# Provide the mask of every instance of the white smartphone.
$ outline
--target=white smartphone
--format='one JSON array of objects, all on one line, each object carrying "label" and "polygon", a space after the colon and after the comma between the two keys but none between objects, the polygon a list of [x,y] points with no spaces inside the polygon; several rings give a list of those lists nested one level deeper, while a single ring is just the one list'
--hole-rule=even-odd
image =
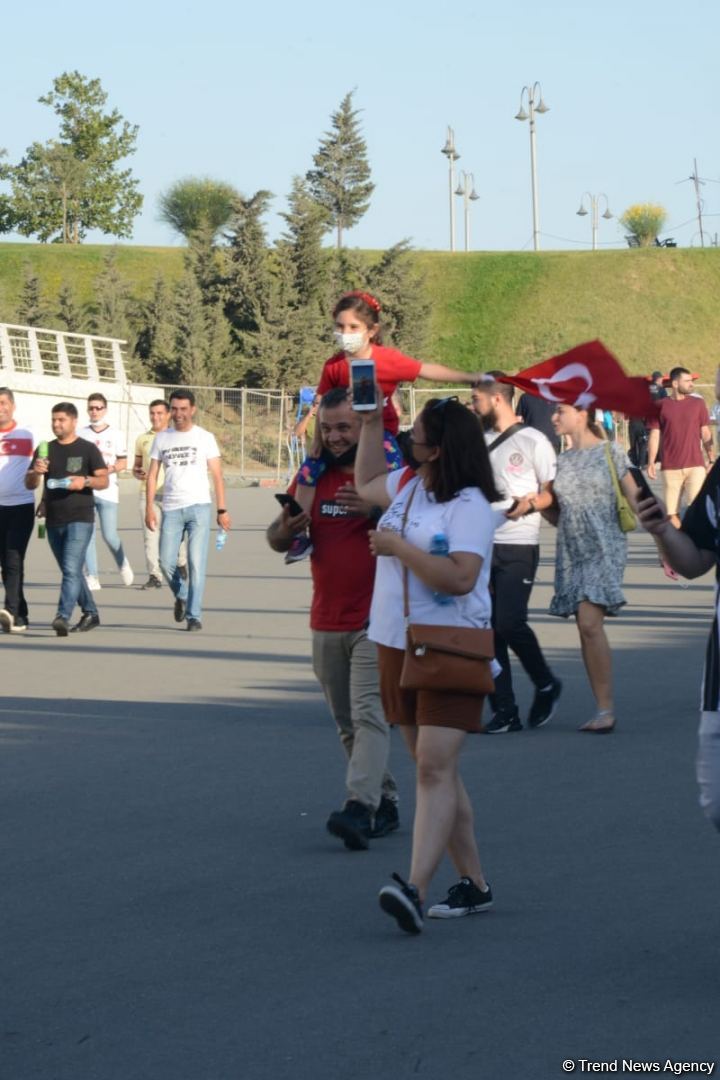
[{"label": "white smartphone", "polygon": [[351,373],[352,408],[357,411],[373,411],[377,406],[375,391],[375,365],[373,360],[351,360]]}]

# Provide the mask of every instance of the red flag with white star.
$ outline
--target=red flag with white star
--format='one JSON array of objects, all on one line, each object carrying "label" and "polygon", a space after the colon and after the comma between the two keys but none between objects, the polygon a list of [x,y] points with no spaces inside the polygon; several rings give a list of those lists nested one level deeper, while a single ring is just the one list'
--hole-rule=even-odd
[{"label": "red flag with white star", "polygon": [[552,403],[565,403],[590,410],[597,409],[616,411],[630,417],[644,418],[656,415],[657,407],[651,395],[647,380],[641,376],[628,376],[616,358],[598,339],[580,345],[564,353],[548,359],[513,376],[504,376],[499,380],[512,385]]}]

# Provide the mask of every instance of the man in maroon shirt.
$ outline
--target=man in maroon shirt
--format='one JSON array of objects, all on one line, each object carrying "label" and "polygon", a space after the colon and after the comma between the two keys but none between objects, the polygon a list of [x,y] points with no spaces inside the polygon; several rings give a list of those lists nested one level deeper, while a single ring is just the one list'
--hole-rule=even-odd
[{"label": "man in maroon shirt", "polygon": [[680,527],[679,506],[683,495],[688,506],[692,503],[703,485],[707,471],[702,447],[707,455],[707,469],[714,461],[713,443],[707,406],[702,398],[693,394],[693,376],[684,367],[674,367],[669,376],[671,386],[670,395],[658,402],[658,416],[649,421],[648,476],[655,480],[657,471],[656,462],[662,436],[662,476],[665,502],[670,520],[676,528]]},{"label": "man in maroon shirt", "polygon": [[[383,836],[398,827],[397,787],[387,768],[390,747],[389,728],[381,704],[375,644],[367,639],[367,625],[376,565],[369,548],[368,532],[374,525],[373,509],[359,499],[354,486],[354,460],[361,429],[360,415],[352,410],[345,387],[335,387],[322,396],[318,417],[320,435],[328,467],[318,481],[311,514],[292,516],[287,506],[267,530],[267,541],[273,550],[286,553],[294,537],[311,525],[313,540],[311,563],[313,594],[310,619],[313,645],[313,667],[324,693],[348,759],[346,778],[347,798],[343,809],[330,814],[327,824],[328,832],[342,839],[350,850],[366,849],[370,838]],[[294,495],[295,480],[288,491]]]}]

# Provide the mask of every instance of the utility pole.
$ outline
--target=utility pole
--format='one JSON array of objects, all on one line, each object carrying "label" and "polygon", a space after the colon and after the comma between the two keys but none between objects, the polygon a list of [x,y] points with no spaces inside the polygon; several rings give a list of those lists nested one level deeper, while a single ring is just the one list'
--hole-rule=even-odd
[{"label": "utility pole", "polygon": [[693,173],[690,178],[694,183],[696,195],[697,212],[701,242],[701,247],[704,247],[704,239],[702,217],[703,202],[700,193],[700,184],[703,183],[698,176],[697,160],[694,157],[694,168]]}]

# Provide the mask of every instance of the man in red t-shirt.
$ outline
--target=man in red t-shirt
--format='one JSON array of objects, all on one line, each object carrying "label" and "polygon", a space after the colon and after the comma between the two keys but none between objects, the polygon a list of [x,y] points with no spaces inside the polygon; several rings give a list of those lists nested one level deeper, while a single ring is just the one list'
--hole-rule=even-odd
[{"label": "man in red t-shirt", "polygon": [[658,415],[649,421],[648,477],[656,479],[658,453],[662,436],[662,476],[665,502],[670,520],[676,528],[680,527],[679,507],[683,493],[688,506],[693,502],[705,481],[706,467],[703,452],[704,447],[709,468],[714,460],[713,442],[707,406],[702,398],[693,394],[693,376],[684,367],[674,367],[669,374],[671,390],[669,395],[658,402]]},{"label": "man in red t-shirt", "polygon": [[[387,768],[390,744],[389,729],[381,704],[375,645],[366,636],[376,563],[369,550],[368,533],[376,519],[372,508],[360,500],[354,486],[354,460],[361,429],[360,415],[352,410],[345,388],[334,388],[323,396],[318,415],[319,432],[328,467],[318,481],[311,513],[292,516],[287,506],[267,530],[267,541],[273,550],[286,553],[294,537],[311,525],[313,540],[311,563],[313,594],[310,618],[313,646],[313,668],[324,692],[348,760],[346,779],[347,799],[343,809],[329,815],[327,830],[342,839],[350,850],[366,849],[370,838],[383,836],[398,827],[397,787]],[[292,482],[288,493],[295,493],[296,480]]]}]

